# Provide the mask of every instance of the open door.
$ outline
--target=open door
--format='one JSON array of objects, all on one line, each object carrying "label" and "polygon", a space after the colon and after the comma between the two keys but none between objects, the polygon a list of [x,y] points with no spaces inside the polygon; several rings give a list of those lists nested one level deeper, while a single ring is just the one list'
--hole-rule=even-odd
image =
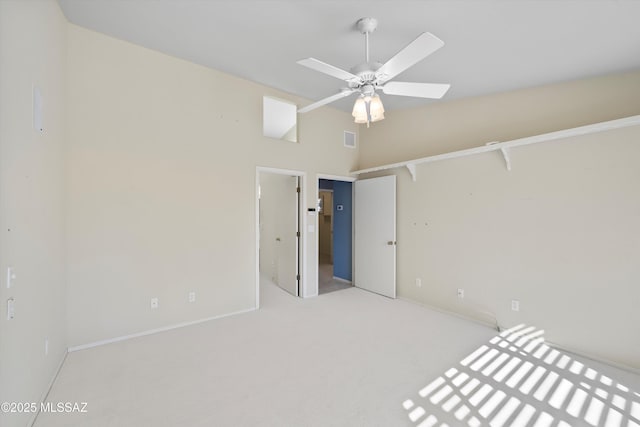
[{"label": "open door", "polygon": [[259,225],[260,229],[259,258],[259,265],[260,273],[271,279],[278,286],[295,296],[300,296],[299,245],[300,236],[299,223],[299,177],[284,174],[270,173],[260,173]]},{"label": "open door", "polygon": [[355,181],[355,255],[354,272],[355,286],[373,292],[392,298],[396,298],[396,176],[391,176]]},{"label": "open door", "polygon": [[284,188],[279,194],[279,214],[277,217],[277,223],[276,252],[278,285],[285,290],[295,296],[300,296],[299,287],[299,240],[300,236],[299,227],[299,177],[295,176],[283,176]]}]

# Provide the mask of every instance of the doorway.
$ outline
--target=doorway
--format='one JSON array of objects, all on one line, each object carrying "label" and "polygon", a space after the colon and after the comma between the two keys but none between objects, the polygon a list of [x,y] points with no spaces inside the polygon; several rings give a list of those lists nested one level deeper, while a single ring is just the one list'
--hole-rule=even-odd
[{"label": "doorway", "polygon": [[353,193],[352,182],[325,178],[318,178],[318,206],[317,210],[318,224],[318,293],[323,294],[352,287],[353,255]]},{"label": "doorway", "polygon": [[301,295],[301,215],[300,217],[302,176],[299,172],[264,168],[257,168],[257,191],[256,220],[257,232],[256,253],[257,257],[256,286],[256,307],[259,307],[260,294],[259,289],[260,280],[268,280],[290,294],[297,297]]}]

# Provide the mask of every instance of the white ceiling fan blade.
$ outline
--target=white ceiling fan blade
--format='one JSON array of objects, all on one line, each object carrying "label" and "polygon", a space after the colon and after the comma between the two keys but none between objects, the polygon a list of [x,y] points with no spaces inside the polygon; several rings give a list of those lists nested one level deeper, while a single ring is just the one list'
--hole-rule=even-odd
[{"label": "white ceiling fan blade", "polygon": [[385,84],[382,88],[383,93],[390,95],[393,95],[439,99],[443,97],[450,87],[450,84],[423,83],[407,82],[390,82]]},{"label": "white ceiling fan blade", "polygon": [[305,113],[312,110],[340,99],[349,96],[356,91],[349,89],[333,95],[311,104],[305,107],[298,109],[298,113]]},{"label": "white ceiling fan blade", "polygon": [[376,75],[381,82],[390,80],[394,77],[422,60],[443,46],[444,42],[430,33],[426,32],[421,34],[413,41],[389,60],[381,67],[376,71]]},{"label": "white ceiling fan blade", "polygon": [[297,63],[304,66],[339,79],[345,81],[359,81],[359,78],[355,75],[351,73],[336,67],[313,58],[308,58],[297,61]]}]

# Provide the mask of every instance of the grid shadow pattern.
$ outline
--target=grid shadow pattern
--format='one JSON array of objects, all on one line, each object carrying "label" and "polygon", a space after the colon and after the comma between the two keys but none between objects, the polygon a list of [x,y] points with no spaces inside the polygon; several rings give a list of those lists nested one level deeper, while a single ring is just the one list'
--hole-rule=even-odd
[{"label": "grid shadow pattern", "polygon": [[640,394],[626,386],[602,374],[564,353],[545,344],[544,331],[531,326],[519,325],[501,333],[479,348],[419,391],[419,398],[404,400],[403,405],[411,422],[418,427],[479,426],[552,427],[590,426],[595,427],[640,427]]}]

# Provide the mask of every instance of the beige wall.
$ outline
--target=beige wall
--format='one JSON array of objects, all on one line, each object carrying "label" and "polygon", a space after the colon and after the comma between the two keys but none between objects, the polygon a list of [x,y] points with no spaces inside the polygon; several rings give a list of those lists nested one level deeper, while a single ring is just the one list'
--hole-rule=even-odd
[{"label": "beige wall", "polygon": [[[0,402],[38,402],[66,353],[66,311],[64,203],[65,132],[66,22],[55,1],[34,1],[0,1],[0,284]],[[32,122],[32,84],[41,88],[44,102],[44,133],[34,130]],[[26,425],[34,414],[0,414],[0,425],[7,427]],[[15,301],[15,319],[6,320],[6,300],[13,297]],[[15,268],[16,279],[11,290],[6,287],[7,267]],[[45,339],[49,339],[49,354],[45,355]]]},{"label": "beige wall", "polygon": [[385,120],[360,129],[360,137],[363,147],[359,159],[359,169],[479,146],[495,141],[504,141],[640,114],[640,70],[632,73],[606,76],[569,82],[447,102],[446,97],[425,107],[408,110],[390,111]]},{"label": "beige wall", "polygon": [[[300,116],[298,144],[262,138],[262,96],[269,95],[301,103],[305,102],[290,95],[69,24],[69,150],[68,165],[69,197],[68,211],[69,235],[69,341],[74,346],[255,307],[255,182],[256,166],[299,170],[314,178],[317,173],[345,175],[355,167],[358,151],[343,147],[343,130],[357,131],[349,114],[326,107]],[[315,181],[306,179],[306,209],[314,206]],[[305,240],[308,259],[315,259],[315,237]],[[316,281],[315,265],[307,264],[307,280]],[[191,305],[186,301],[189,290],[197,292],[197,302]],[[150,298],[159,297],[159,309],[150,310]]]},{"label": "beige wall", "polygon": [[[506,171],[501,154],[495,152],[417,166],[417,182],[412,182],[407,170],[398,170],[398,251],[398,295],[487,322],[495,318],[503,328],[526,322],[545,329],[548,340],[570,349],[640,369],[639,301],[640,211],[640,167],[640,128],[636,127],[511,149],[512,172]],[[492,96],[440,104],[395,116],[362,132],[362,156],[365,166],[446,151],[446,142],[458,148],[479,145],[483,142],[525,136],[640,113],[640,73],[577,82]],[[408,125],[409,119],[422,116],[442,122],[429,130],[427,124]],[[510,311],[511,299],[520,300],[521,312]],[[457,287],[465,290],[464,300],[456,297]],[[416,278],[422,278],[422,288],[416,287]]]}]

